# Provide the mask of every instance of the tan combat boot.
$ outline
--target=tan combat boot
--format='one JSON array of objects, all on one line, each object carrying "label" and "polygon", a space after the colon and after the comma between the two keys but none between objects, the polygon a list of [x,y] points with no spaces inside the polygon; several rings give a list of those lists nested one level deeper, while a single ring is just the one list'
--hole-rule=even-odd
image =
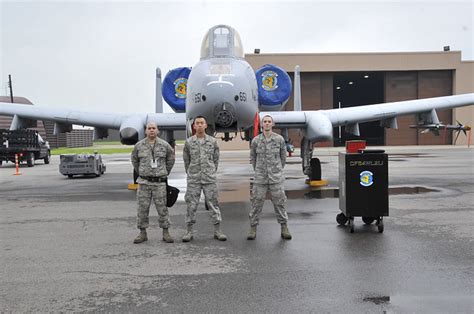
[{"label": "tan combat boot", "polygon": [[161,239],[167,243],[173,243],[174,241],[169,232],[168,228],[163,228],[163,238]]},{"label": "tan combat boot", "polygon": [[220,224],[216,224],[214,225],[215,229],[214,234],[214,238],[220,241],[226,241],[227,239],[226,235],[222,233],[222,231],[220,229]]},{"label": "tan combat boot", "polygon": [[281,224],[281,236],[283,239],[290,240],[292,239],[292,237],[289,231],[286,223],[282,223],[284,224]]},{"label": "tan combat boot", "polygon": [[133,242],[136,244],[144,242],[148,240],[147,235],[146,229],[141,227],[139,235],[135,238]]},{"label": "tan combat boot", "polygon": [[193,225],[187,225],[187,231],[183,237],[182,236],[182,241],[185,242],[190,242],[193,238]]},{"label": "tan combat boot", "polygon": [[254,240],[256,238],[257,226],[255,225],[256,226],[251,226],[250,231],[247,237],[247,240]]}]

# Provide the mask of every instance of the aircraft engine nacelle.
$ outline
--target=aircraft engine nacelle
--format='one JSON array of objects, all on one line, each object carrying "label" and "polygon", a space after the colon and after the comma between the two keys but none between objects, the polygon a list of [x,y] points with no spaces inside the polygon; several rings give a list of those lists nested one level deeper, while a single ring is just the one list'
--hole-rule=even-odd
[{"label": "aircraft engine nacelle", "polygon": [[129,118],[125,119],[122,123],[120,127],[120,140],[122,144],[129,145],[133,145],[137,143],[140,139],[144,138],[145,134],[144,129],[145,123],[145,119],[139,116],[130,116]]},{"label": "aircraft engine nacelle", "polygon": [[188,79],[192,68],[186,67],[181,67],[170,70],[166,75],[163,82],[162,87],[162,93],[163,97],[170,107],[176,112],[185,112],[185,106],[187,91],[187,85]]},{"label": "aircraft engine nacelle", "polygon": [[288,100],[291,94],[292,86],[291,80],[288,74],[281,68],[275,65],[268,64],[263,66],[256,71],[256,76],[258,87],[258,98],[260,111],[277,111],[282,109]]}]

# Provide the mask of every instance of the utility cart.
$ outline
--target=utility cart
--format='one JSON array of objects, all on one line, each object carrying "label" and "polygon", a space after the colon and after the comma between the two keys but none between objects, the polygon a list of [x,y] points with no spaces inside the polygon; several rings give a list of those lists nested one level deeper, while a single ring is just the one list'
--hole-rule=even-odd
[{"label": "utility cart", "polygon": [[368,225],[375,221],[379,232],[382,233],[384,229],[383,218],[389,215],[388,182],[388,157],[383,150],[366,150],[362,149],[355,153],[350,153],[344,152],[339,154],[339,207],[341,211],[336,217],[337,223],[341,225],[348,223],[350,233],[354,233],[354,217],[362,217],[363,222]]},{"label": "utility cart", "polygon": [[100,154],[95,153],[93,154],[68,154],[60,155],[60,161],[59,170],[61,174],[66,175],[71,178],[75,175],[94,175],[99,178],[104,173],[106,169],[106,165],[104,163]]}]

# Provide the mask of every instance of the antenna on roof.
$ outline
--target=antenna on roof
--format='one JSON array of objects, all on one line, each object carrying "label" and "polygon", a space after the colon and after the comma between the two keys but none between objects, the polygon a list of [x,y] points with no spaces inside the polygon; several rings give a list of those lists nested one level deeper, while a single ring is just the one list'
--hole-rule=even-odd
[{"label": "antenna on roof", "polygon": [[14,102],[13,91],[11,76],[9,73],[9,79],[8,86],[10,91],[10,95],[11,103],[13,103]]}]

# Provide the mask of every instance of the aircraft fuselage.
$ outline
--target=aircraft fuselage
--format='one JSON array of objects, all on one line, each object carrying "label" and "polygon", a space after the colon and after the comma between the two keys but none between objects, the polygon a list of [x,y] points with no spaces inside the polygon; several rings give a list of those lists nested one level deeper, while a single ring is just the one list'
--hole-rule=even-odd
[{"label": "aircraft fuselage", "polygon": [[247,129],[252,126],[255,115],[258,111],[258,104],[257,83],[254,71],[246,61],[240,58],[227,57],[223,58],[212,58],[204,59],[199,62],[193,67],[188,80],[188,86],[186,102],[186,117],[189,124],[197,116],[203,116],[207,119],[209,133],[218,132],[235,132]]}]

